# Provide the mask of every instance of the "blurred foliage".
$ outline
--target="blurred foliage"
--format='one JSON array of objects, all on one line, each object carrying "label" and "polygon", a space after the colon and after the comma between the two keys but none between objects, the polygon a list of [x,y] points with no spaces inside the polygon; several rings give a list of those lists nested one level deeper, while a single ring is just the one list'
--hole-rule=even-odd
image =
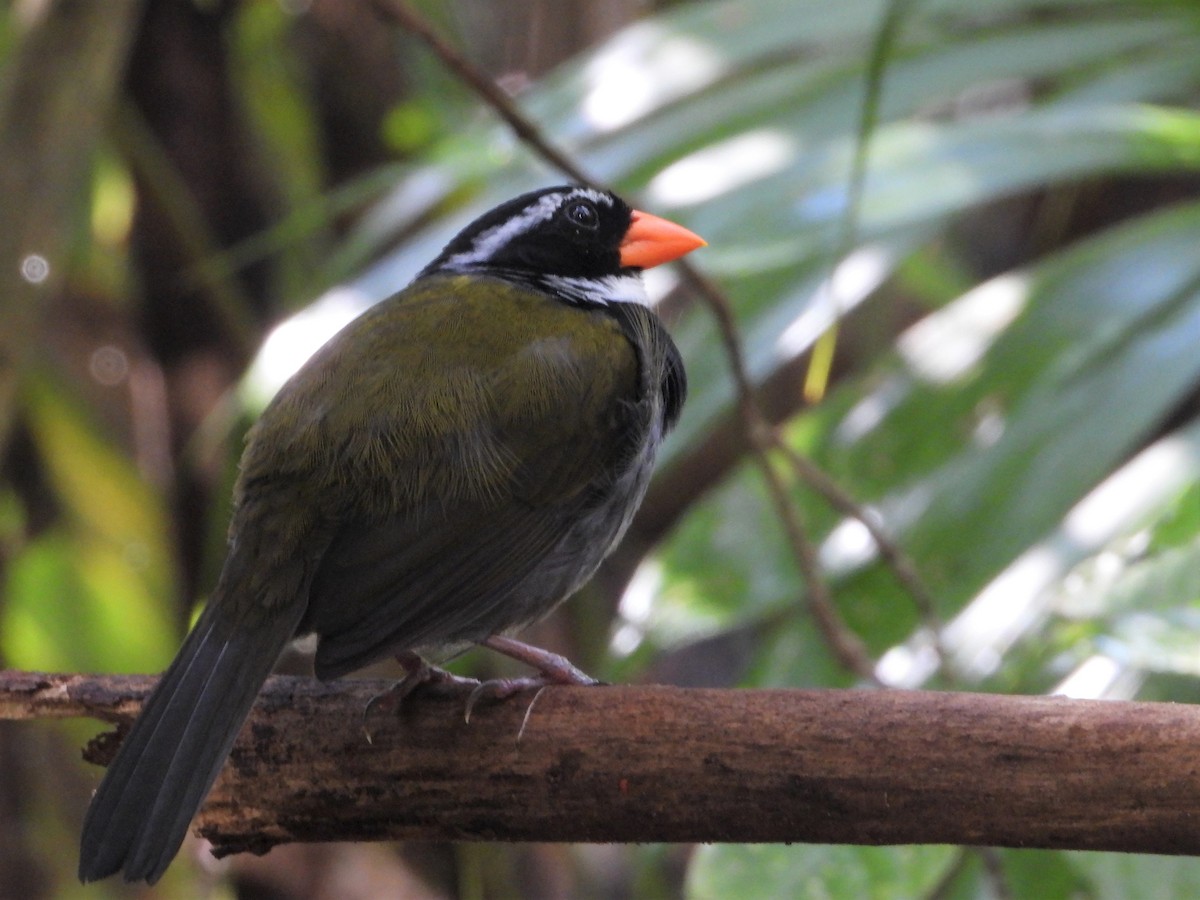
[{"label": "blurred foliage", "polygon": [[[162,501],[123,455],[115,452],[65,393],[31,379],[25,387],[29,426],[51,490],[62,505],[60,521],[28,542],[10,562],[5,573],[3,619],[4,657],[9,664],[21,668],[72,671],[164,668],[171,656],[170,610],[162,599],[171,595],[168,530]],[[130,622],[137,623],[136,639],[130,642]]]},{"label": "blurred foliage", "polygon": [[[930,0],[893,7],[879,0],[735,0],[670,4],[521,91],[520,107],[597,179],[706,236],[711,246],[694,259],[731,299],[753,378],[770,398],[785,441],[831,473],[910,554],[937,601],[938,641],[858,522],[836,514],[796,476],[788,483],[819,548],[839,612],[878,660],[878,677],[894,686],[1200,701],[1200,291],[1200,11],[1193,4],[1146,0]],[[271,338],[240,394],[212,395],[192,420],[181,414],[207,369],[172,370],[136,337],[143,274],[130,237],[148,190],[187,192],[176,173],[157,178],[154,152],[127,113],[114,115],[71,234],[65,305],[82,321],[118,322],[115,333],[89,339],[55,326],[19,397],[24,436],[10,449],[0,490],[0,654],[9,666],[72,670],[155,670],[176,648],[172,634],[211,582],[239,429],[287,370],[351,313],[402,286],[468,218],[513,194],[557,179],[425,52],[396,40],[409,88],[373,126],[390,159],[335,184],[328,173],[308,45],[294,39],[307,5],[246,0],[225,23],[232,82],[272,204],[274,225],[192,259],[186,275],[238,304],[247,270],[266,261],[270,310],[295,310],[338,283]],[[675,276],[655,271],[647,281],[667,305],[693,388],[682,422],[663,455],[660,483],[693,485],[663,505],[666,525],[633,527],[654,549],[630,559],[613,595],[587,594],[575,644],[610,647],[601,677],[752,686],[843,686],[855,683],[824,644],[804,603],[806,589],[754,468],[730,448],[734,388],[712,316],[674,291]],[[684,857],[658,847],[554,856],[552,881],[579,895],[730,897],[1190,897],[1198,890],[1200,862],[1120,855],[920,848],[707,846]],[[462,855],[452,893],[499,897],[513,882],[519,851]],[[801,388],[815,342],[839,320],[831,391],[812,405]],[[211,492],[198,530],[179,504],[182,473],[207,472]],[[146,431],[147,415],[187,422],[162,461]],[[148,405],[145,371],[163,365],[168,410]],[[69,884],[71,856],[40,849],[55,885]],[[470,24],[429,2],[434,19],[463,38]],[[17,40],[11,12],[0,27],[0,52],[11,56]],[[262,340],[250,308],[231,313]],[[877,40],[887,11],[898,12],[888,41]]]}]

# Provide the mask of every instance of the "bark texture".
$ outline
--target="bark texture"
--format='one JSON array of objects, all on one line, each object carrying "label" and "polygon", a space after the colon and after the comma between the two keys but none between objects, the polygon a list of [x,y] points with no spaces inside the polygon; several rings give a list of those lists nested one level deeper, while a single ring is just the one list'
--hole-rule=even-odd
[{"label": "bark texture", "polygon": [[[268,683],[196,825],[220,855],[294,841],[405,839],[413,840],[944,843],[1190,854],[1200,852],[1200,708],[1180,705],[897,691],[702,690],[652,686],[548,689],[499,702],[481,702],[467,723],[462,692],[425,689],[396,711],[365,707],[386,682],[347,681],[325,686],[311,679],[275,677]],[[114,721],[128,720],[153,682],[149,677],[102,678],[5,673],[0,678],[0,718],[90,715]],[[109,734],[92,743],[85,755],[98,762],[111,757],[117,742]]]}]

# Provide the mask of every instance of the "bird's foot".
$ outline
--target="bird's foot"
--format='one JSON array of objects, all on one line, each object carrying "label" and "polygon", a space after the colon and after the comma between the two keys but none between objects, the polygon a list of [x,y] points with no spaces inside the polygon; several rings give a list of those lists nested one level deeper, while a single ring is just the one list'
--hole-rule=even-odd
[{"label": "bird's foot", "polygon": [[[541,686],[556,685],[579,685],[590,686],[602,683],[586,674],[564,657],[506,636],[494,635],[483,641],[481,645],[521,662],[540,672],[544,679],[536,682]],[[530,679],[511,679],[515,682],[524,682]],[[516,691],[510,691],[502,696],[507,696]],[[519,691],[530,685],[514,689]]]},{"label": "bird's foot", "polygon": [[475,706],[481,699],[502,700],[522,691],[540,689],[555,685],[595,686],[603,683],[583,672],[564,657],[508,637],[495,635],[483,641],[481,645],[521,662],[537,670],[540,674],[536,676],[492,679],[479,682],[470,693],[466,704],[465,717],[468,722]]},{"label": "bird's foot", "polygon": [[[505,699],[519,692],[536,689],[540,691],[551,684],[557,683],[540,676],[489,679],[478,684],[471,692],[467,699],[464,712],[464,721],[469,723],[473,710],[478,702],[483,699],[496,701]],[[539,695],[535,695],[530,704],[530,710]]]},{"label": "bird's foot", "polygon": [[417,688],[427,684],[438,684],[477,688],[480,684],[479,680],[456,675],[446,670],[430,664],[416,653],[406,652],[396,654],[396,659],[406,671],[405,677],[388,689],[376,695],[369,700],[363,712],[364,724],[366,718],[374,709],[379,708],[388,713],[394,713]]}]

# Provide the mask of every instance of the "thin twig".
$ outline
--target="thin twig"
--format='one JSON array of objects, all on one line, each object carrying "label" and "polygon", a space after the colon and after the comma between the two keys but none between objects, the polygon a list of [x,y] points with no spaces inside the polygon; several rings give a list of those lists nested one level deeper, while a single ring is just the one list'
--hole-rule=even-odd
[{"label": "thin twig", "polygon": [[923,896],[924,900],[947,900],[951,897],[958,895],[958,881],[966,869],[971,859],[970,854],[970,849],[960,845],[953,859],[944,869],[941,876],[932,888]]},{"label": "thin twig", "polygon": [[828,586],[821,573],[817,550],[788,494],[786,486],[771,462],[770,450],[783,446],[767,423],[758,403],[756,393],[750,379],[732,310],[722,291],[709,279],[692,266],[682,265],[685,283],[705,301],[716,318],[735,384],[738,410],[755,460],[768,486],[768,493],[783,526],[807,589],[807,602],[817,624],[842,665],[873,684],[880,685],[872,659],[861,640],[843,621],[834,604]]},{"label": "thin twig", "polygon": [[1013,893],[1009,883],[1009,878],[998,850],[993,847],[975,847],[967,851],[975,853],[982,862],[992,890],[992,895],[999,900],[1012,900]]},{"label": "thin twig", "polygon": [[599,188],[604,188],[580,168],[575,161],[545,138],[538,126],[520,111],[507,94],[484,72],[467,59],[437,33],[424,17],[402,0],[374,0],[375,9],[384,19],[418,37],[442,61],[444,65],[468,86],[509,125],[520,140],[531,148],[547,162],[577,182]]},{"label": "thin twig", "polygon": [[866,506],[855,500],[832,478],[815,463],[788,445],[776,431],[773,437],[773,444],[787,459],[798,477],[823,497],[835,511],[860,522],[865,528],[900,585],[911,597],[920,617],[929,631],[933,648],[942,667],[946,667],[949,658],[941,639],[941,621],[936,608],[936,600],[922,579],[911,557],[896,543]]}]

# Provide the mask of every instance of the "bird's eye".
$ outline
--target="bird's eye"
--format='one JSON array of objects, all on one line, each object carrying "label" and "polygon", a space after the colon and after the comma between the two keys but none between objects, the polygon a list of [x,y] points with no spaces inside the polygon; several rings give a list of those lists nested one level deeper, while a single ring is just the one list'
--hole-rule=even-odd
[{"label": "bird's eye", "polygon": [[577,200],[566,207],[566,214],[571,223],[584,228],[593,229],[599,226],[599,215],[597,209],[591,202],[584,200]]}]

